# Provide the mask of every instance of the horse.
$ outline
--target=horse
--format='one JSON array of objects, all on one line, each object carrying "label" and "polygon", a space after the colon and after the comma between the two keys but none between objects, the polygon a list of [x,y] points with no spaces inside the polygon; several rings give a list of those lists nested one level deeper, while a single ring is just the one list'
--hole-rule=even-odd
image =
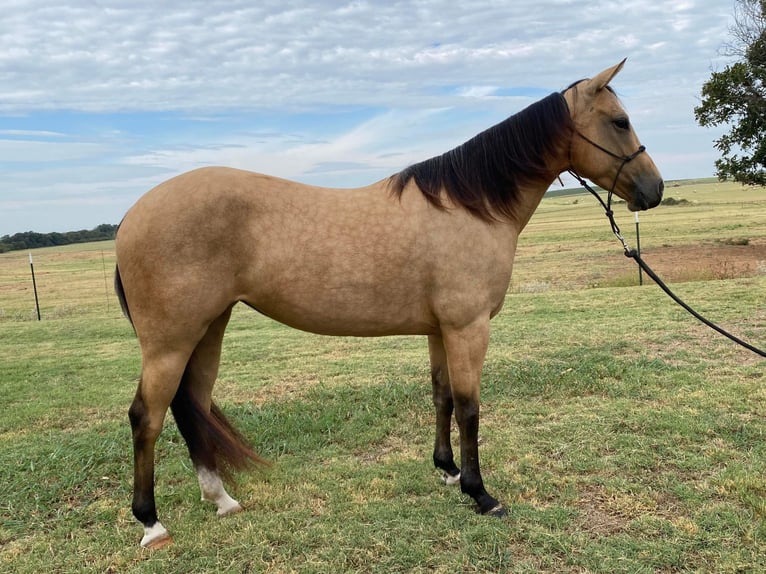
[{"label": "horse", "polygon": [[[203,167],[172,178],[147,192],[127,211],[116,236],[116,289],[124,313],[132,324],[140,346],[142,365],[137,391],[129,410],[134,456],[133,513],[144,529],[141,547],[160,548],[173,540],[158,518],[154,495],[154,459],[156,442],[169,408],[185,441],[201,488],[202,500],[214,503],[220,516],[243,510],[223,485],[232,473],[263,462],[212,400],[225,330],[234,305],[240,302],[287,326],[318,334],[351,336],[422,335],[427,336],[436,427],[433,462],[447,484],[458,484],[483,515],[505,516],[505,507],[486,491],[480,471],[478,443],[480,382],[492,318],[501,310],[510,281],[518,238],[550,185],[567,169],[624,198],[631,212],[659,205],[665,185],[653,161],[641,146],[625,111],[610,84],[626,60],[536,102],[448,152],[413,165],[381,181],[355,189],[320,188],[258,173],[220,167]],[[460,467],[456,464],[449,437],[453,412],[459,428]]]}]

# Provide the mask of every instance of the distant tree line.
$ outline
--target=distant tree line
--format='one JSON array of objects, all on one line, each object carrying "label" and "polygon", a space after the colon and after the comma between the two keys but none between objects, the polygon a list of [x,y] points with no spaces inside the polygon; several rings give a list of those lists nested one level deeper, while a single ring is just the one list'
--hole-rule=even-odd
[{"label": "distant tree line", "polygon": [[65,232],[40,233],[29,231],[0,237],[0,253],[16,250],[22,250],[71,244],[114,239],[118,225],[102,224],[90,230],[84,230]]}]

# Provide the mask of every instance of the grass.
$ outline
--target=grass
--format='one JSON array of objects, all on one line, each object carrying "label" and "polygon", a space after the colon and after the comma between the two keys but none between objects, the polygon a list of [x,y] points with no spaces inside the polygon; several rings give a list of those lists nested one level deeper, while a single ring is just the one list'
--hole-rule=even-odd
[{"label": "grass", "polygon": [[[0,572],[63,572],[757,572],[766,570],[766,388],[762,361],[695,322],[653,286],[603,286],[630,268],[593,201],[563,197],[545,200],[522,237],[513,284],[502,313],[495,320],[482,386],[482,464],[488,490],[505,502],[510,515],[502,521],[479,516],[458,489],[442,486],[430,463],[433,425],[425,341],[420,338],[349,339],[319,337],[291,330],[238,306],[226,336],[216,400],[273,467],[242,477],[232,490],[248,511],[220,521],[210,507],[202,505],[185,447],[170,417],[158,448],[157,489],[159,511],[177,544],[157,553],[139,549],[140,527],[130,515],[131,461],[127,412],[140,368],[138,346],[103,277],[113,266],[113,246],[107,242],[34,252],[44,321],[36,322],[27,253],[0,254]],[[642,214],[642,241],[648,262],[663,243],[708,249],[730,238],[748,237],[750,245],[764,244],[764,192],[741,191],[708,181],[667,189],[692,203]],[[762,347],[766,337],[766,275],[757,272],[723,279],[711,276],[672,286],[699,311]],[[592,289],[596,272],[603,285]]]}]

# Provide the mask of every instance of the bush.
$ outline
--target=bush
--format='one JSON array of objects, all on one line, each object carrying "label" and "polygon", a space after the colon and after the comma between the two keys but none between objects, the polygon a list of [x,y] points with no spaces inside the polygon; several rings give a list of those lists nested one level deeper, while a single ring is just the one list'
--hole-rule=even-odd
[{"label": "bush", "polygon": [[745,246],[749,245],[749,238],[745,237],[739,237],[737,238],[733,238],[717,239],[716,242],[722,244],[726,245],[741,246]]},{"label": "bush", "polygon": [[661,201],[661,205],[666,206],[685,206],[691,204],[691,202],[684,198],[678,199],[671,197],[667,197]]}]

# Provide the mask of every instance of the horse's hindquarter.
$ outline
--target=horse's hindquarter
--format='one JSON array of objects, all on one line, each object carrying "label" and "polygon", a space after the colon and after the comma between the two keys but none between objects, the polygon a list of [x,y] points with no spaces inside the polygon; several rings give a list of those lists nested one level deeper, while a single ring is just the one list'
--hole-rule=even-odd
[{"label": "horse's hindquarter", "polygon": [[248,172],[216,168],[194,172],[165,184],[174,188],[151,193],[167,196],[142,213],[163,228],[143,231],[172,244],[184,236],[180,251],[156,254],[165,261],[154,267],[154,274],[172,277],[185,294],[174,298],[185,306],[197,309],[211,306],[210,315],[236,300],[244,301],[264,314],[289,325],[316,333],[347,335],[426,334],[437,332],[440,323],[471,321],[476,315],[489,314],[501,303],[509,280],[515,236],[499,223],[490,226],[460,210],[440,211],[429,205],[415,187],[398,200],[390,195],[384,181],[359,190],[318,188]]}]

